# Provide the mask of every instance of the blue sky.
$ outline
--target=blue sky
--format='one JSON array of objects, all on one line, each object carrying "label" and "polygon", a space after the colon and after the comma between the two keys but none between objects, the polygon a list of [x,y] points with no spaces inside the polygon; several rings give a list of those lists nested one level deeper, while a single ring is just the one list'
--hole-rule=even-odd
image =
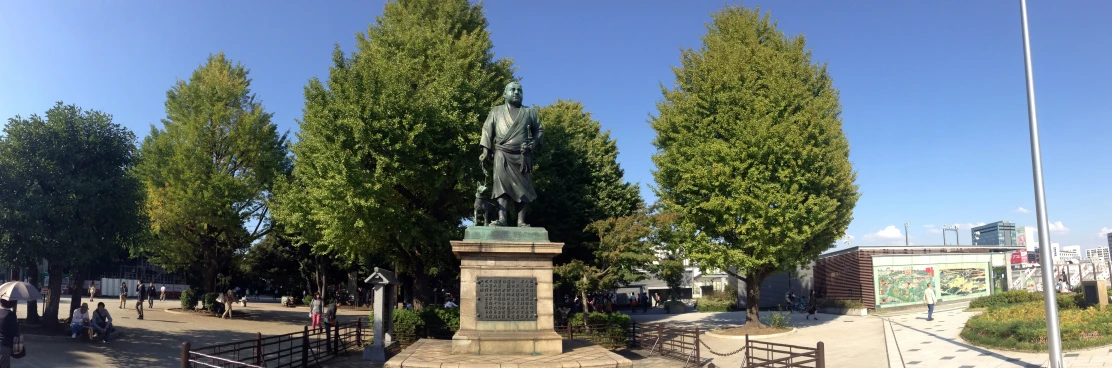
[{"label": "blue sky", "polygon": [[[849,230],[852,245],[903,244],[903,222],[909,222],[911,243],[941,244],[941,224],[960,224],[962,244],[970,244],[969,225],[1000,220],[1035,226],[1035,221],[1018,1],[877,1],[770,1],[746,3],[772,12],[784,32],[805,35],[817,61],[828,62],[843,104],[843,118],[862,195]],[[251,1],[131,2],[87,1],[60,2],[0,1],[0,118],[41,113],[59,100],[107,112],[142,138],[164,115],[164,95],[177,78],[185,78],[211,54],[222,51],[251,69],[252,88],[283,130],[296,131],[303,104],[302,88],[312,76],[326,77],[334,42],[351,51],[357,32],[365,31],[382,9],[382,1],[276,2]],[[497,55],[514,58],[526,92],[526,103],[544,105],[561,98],[581,100],[617,141],[627,180],[641,183],[645,195],[651,199],[653,135],[647,121],[661,95],[658,83],[671,86],[680,48],[697,47],[710,13],[725,4],[720,1],[587,1],[525,2],[493,0],[484,2]],[[1112,228],[1112,208],[1109,127],[1112,122],[1112,71],[1111,2],[1094,0],[1062,2],[1032,0],[1029,7],[1048,206],[1053,241],[1087,247],[1107,244],[1100,233]]]}]

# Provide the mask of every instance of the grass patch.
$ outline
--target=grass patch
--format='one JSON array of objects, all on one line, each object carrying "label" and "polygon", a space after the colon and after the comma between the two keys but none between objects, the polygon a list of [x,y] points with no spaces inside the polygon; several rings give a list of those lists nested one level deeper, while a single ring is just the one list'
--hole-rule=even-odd
[{"label": "grass patch", "polygon": [[716,293],[708,296],[705,296],[697,300],[695,307],[697,312],[725,312],[736,311],[738,310],[736,298],[736,294],[730,293]]},{"label": "grass patch", "polygon": [[[987,347],[1024,351],[1046,352],[1047,347],[1046,315],[1041,301],[987,308],[985,312],[969,319],[961,333],[961,337],[975,345]],[[1063,348],[1073,350],[1112,344],[1112,310],[1101,311],[1095,308],[1082,309],[1075,308],[1060,310],[1059,317]]]}]

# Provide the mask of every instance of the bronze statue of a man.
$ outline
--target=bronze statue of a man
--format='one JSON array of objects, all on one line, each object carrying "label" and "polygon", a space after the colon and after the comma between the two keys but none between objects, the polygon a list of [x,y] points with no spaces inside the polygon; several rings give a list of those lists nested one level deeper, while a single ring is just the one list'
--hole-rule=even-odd
[{"label": "bronze statue of a man", "polygon": [[484,164],[485,160],[493,155],[493,181],[491,187],[491,197],[497,200],[499,213],[495,226],[508,226],[507,210],[510,206],[511,201],[517,203],[517,226],[522,227],[530,227],[526,220],[526,211],[528,204],[537,198],[530,175],[533,169],[532,152],[540,147],[543,136],[543,130],[536,108],[522,106],[523,93],[521,85],[517,82],[510,82],[504,89],[505,104],[494,107],[489,114],[482,128],[480,165]]}]

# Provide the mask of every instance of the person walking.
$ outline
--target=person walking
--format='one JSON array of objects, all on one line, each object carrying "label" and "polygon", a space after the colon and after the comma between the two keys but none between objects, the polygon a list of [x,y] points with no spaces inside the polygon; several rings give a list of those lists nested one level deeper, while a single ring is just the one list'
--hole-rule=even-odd
[{"label": "person walking", "polygon": [[11,357],[13,353],[14,340],[19,335],[17,318],[16,313],[13,309],[18,301],[10,301],[6,299],[0,299],[0,329],[0,368],[11,368]]},{"label": "person walking", "polygon": [[640,296],[640,304],[642,308],[643,313],[647,313],[648,309],[649,309],[650,303],[649,298],[647,292],[642,292]]},{"label": "person walking", "polygon": [[934,307],[936,300],[936,296],[931,283],[928,283],[924,292],[924,300],[927,305],[928,310],[928,314],[927,321],[933,321],[933,313]]},{"label": "person walking", "polygon": [[332,334],[333,328],[336,324],[336,315],[337,309],[340,303],[338,300],[329,305],[323,317],[323,326],[326,337],[326,345],[329,351],[333,351],[332,338]]},{"label": "person walking", "polygon": [[808,315],[804,318],[807,319],[813,318],[817,321],[817,295],[816,290],[812,289],[808,300]]},{"label": "person walking", "polygon": [[319,293],[316,293],[310,305],[311,329],[315,331],[321,327],[321,318],[323,311],[323,303]]},{"label": "person walking", "polygon": [[120,288],[120,304],[119,309],[123,309],[126,308],[126,305],[128,290],[126,282],[121,281]]},{"label": "person walking", "polygon": [[224,298],[225,300],[224,307],[225,305],[225,310],[221,318],[226,318],[231,319],[233,311],[233,305],[235,301],[235,295],[233,290],[229,289],[225,294]]},{"label": "person walking", "polygon": [[661,307],[661,297],[658,291],[657,293],[654,293],[654,307]]},{"label": "person walking", "polygon": [[96,291],[96,287],[94,283],[90,282],[89,292],[90,296],[90,302],[93,302],[95,297]]},{"label": "person walking", "polygon": [[148,304],[148,308],[153,308],[154,299],[155,291],[155,287],[153,282],[149,283],[147,296]]},{"label": "person walking", "polygon": [[145,288],[142,280],[138,280],[136,291],[137,293],[137,301],[135,305],[136,310],[138,315],[137,320],[143,320],[144,318],[143,304],[147,295],[147,289]]},{"label": "person walking", "polygon": [[161,293],[160,298],[161,301],[165,301],[166,297],[166,289],[165,285],[162,285],[160,289]]}]

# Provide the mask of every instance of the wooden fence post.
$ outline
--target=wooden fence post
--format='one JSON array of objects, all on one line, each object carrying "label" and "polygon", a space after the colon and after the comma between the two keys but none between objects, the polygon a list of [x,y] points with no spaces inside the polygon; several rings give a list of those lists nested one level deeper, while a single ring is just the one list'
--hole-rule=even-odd
[{"label": "wooden fence post", "polygon": [[331,334],[329,337],[331,342],[330,347],[332,354],[335,355],[338,351],[340,345],[338,341],[340,337],[339,332],[339,323],[335,323],[333,326],[333,331],[327,332]]},{"label": "wooden fence post", "polygon": [[750,362],[750,347],[749,336],[747,333],[745,336],[744,355],[743,362],[743,366],[748,365]]},{"label": "wooden fence post", "polygon": [[357,347],[362,344],[361,323],[361,317],[358,317],[356,323],[356,345]]},{"label": "wooden fence post", "polygon": [[262,343],[261,344],[262,337],[261,333],[257,332],[255,348],[255,365],[262,365],[263,358],[263,354]]},{"label": "wooden fence post", "polygon": [[694,346],[695,362],[696,366],[699,366],[701,361],[700,358],[700,331],[699,327],[695,327],[695,333]]},{"label": "wooden fence post", "polygon": [[569,321],[567,325],[568,339],[571,340],[574,338],[573,335],[572,323],[569,319]]},{"label": "wooden fence post", "polygon": [[825,368],[824,347],[824,343],[820,341],[817,343],[816,354],[816,368]]},{"label": "wooden fence post", "polygon": [[181,363],[180,368],[190,368],[190,364],[189,360],[191,347],[189,342],[184,342],[181,346]]},{"label": "wooden fence post", "polygon": [[309,326],[303,326],[302,345],[301,357],[302,367],[308,367],[308,355],[310,347],[309,342]]}]

